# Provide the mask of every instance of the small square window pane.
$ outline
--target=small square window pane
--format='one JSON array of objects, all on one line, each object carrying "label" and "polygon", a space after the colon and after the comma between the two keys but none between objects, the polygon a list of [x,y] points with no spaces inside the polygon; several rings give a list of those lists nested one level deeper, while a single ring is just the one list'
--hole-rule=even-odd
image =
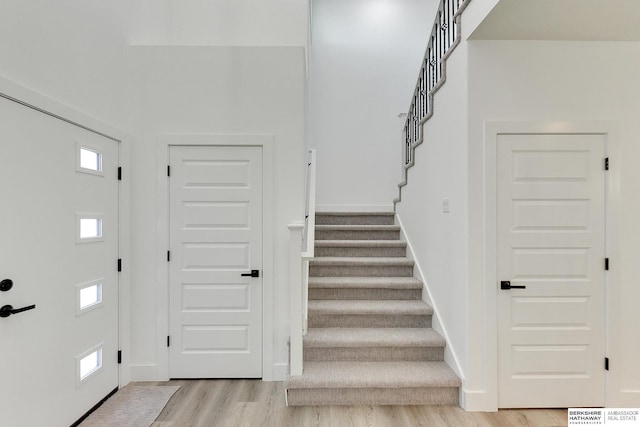
[{"label": "small square window pane", "polygon": [[99,218],[80,218],[80,238],[83,239],[93,238],[97,238],[102,236],[102,220]]},{"label": "small square window pane", "polygon": [[102,283],[97,283],[80,289],[80,299],[79,303],[80,307],[80,311],[99,303],[102,301]]},{"label": "small square window pane", "polygon": [[97,171],[102,171],[101,158],[101,153],[81,147],[80,150],[80,167],[86,169]]},{"label": "small square window pane", "polygon": [[85,356],[80,360],[79,372],[80,380],[83,380],[96,371],[101,367],[101,355],[102,349],[98,349]]}]

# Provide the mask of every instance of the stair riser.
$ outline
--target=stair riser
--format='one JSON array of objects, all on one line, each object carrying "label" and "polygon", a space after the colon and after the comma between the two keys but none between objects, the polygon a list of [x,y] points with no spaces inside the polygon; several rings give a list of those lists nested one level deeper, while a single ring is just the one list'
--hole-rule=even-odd
[{"label": "stair riser", "polygon": [[431,327],[431,315],[397,315],[392,314],[386,315],[369,314],[365,315],[351,314],[322,314],[314,313],[310,311],[308,319],[308,328],[315,328],[340,327],[349,327],[360,328],[364,327],[377,328],[387,328],[408,327],[412,328],[425,327]]},{"label": "stair riser", "polygon": [[399,231],[391,230],[315,230],[315,240],[399,240],[400,235]]},{"label": "stair riser", "polygon": [[353,288],[349,289],[333,288],[309,288],[309,299],[312,300],[421,300],[421,289],[397,289]]},{"label": "stair riser", "polygon": [[316,247],[314,253],[316,257],[404,257],[406,254],[406,247]]},{"label": "stair riser", "polygon": [[458,405],[458,387],[427,387],[425,388],[362,388],[332,389],[328,388],[322,389],[287,389],[287,398],[289,406],[316,405]]},{"label": "stair riser", "polygon": [[304,351],[304,360],[309,361],[360,361],[375,362],[398,361],[442,361],[444,358],[444,349],[441,347],[336,347],[331,348],[319,347],[314,347],[310,348],[305,346]]},{"label": "stair riser", "polygon": [[394,225],[394,216],[390,215],[328,215],[316,214],[315,219],[316,225]]},{"label": "stair riser", "polygon": [[316,277],[411,277],[413,274],[413,266],[334,266],[325,266],[311,265],[309,271],[309,276]]}]

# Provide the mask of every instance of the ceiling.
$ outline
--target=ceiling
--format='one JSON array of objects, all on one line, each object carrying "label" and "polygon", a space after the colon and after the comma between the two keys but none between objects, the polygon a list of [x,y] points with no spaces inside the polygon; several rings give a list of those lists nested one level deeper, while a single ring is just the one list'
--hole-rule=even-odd
[{"label": "ceiling", "polygon": [[501,0],[471,35],[470,39],[499,40],[560,40],[583,41],[640,41],[640,0]]}]

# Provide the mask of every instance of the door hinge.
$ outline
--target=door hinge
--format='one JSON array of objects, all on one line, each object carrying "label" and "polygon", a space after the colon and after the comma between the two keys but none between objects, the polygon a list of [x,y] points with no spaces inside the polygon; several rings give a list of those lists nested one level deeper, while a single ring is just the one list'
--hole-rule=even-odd
[{"label": "door hinge", "polygon": [[607,270],[608,272],[609,268],[609,258],[605,258],[605,270]]},{"label": "door hinge", "polygon": [[120,350],[118,350],[117,355],[117,363],[120,364],[122,363],[122,351]]},{"label": "door hinge", "polygon": [[122,179],[122,167],[118,167],[117,176],[119,181],[123,180]]},{"label": "door hinge", "polygon": [[170,336],[167,336],[167,347],[170,347]]},{"label": "door hinge", "polygon": [[605,170],[609,170],[609,159],[608,157],[604,159],[604,162]]},{"label": "door hinge", "polygon": [[170,165],[167,165],[167,175],[168,177],[172,176],[170,174]]},{"label": "door hinge", "polygon": [[169,262],[171,259],[170,251],[167,251],[167,261]]},{"label": "door hinge", "polygon": [[609,368],[609,358],[607,357],[605,357],[605,370],[607,370],[608,372]]},{"label": "door hinge", "polygon": [[120,272],[122,271],[122,259],[118,259],[117,264],[117,271]]}]

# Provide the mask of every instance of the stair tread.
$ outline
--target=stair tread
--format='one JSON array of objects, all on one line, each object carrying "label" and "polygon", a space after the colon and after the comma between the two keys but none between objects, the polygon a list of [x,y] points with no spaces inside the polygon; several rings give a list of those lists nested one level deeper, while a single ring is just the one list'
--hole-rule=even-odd
[{"label": "stair tread", "polygon": [[401,226],[393,225],[387,225],[365,224],[360,224],[348,225],[340,224],[338,225],[316,225],[315,229],[320,231],[325,230],[332,230],[365,231],[399,231]]},{"label": "stair tread", "polygon": [[406,241],[396,240],[315,240],[315,247],[386,247],[406,247],[407,245]]},{"label": "stair tread", "polygon": [[309,361],[304,364],[303,376],[288,376],[286,385],[286,389],[309,388],[403,388],[426,387],[459,387],[462,383],[453,370],[444,362],[439,361],[433,362],[315,362]]},{"label": "stair tread", "polygon": [[347,288],[357,288],[366,289],[370,288],[389,289],[422,289],[422,283],[419,279],[412,277],[345,277],[309,277],[309,288],[336,288],[340,289]]},{"label": "stair tread", "polygon": [[329,216],[394,216],[396,213],[388,211],[382,212],[342,212],[330,211],[328,212],[315,212],[316,216],[320,215]]},{"label": "stair tread", "polygon": [[377,315],[393,314],[396,315],[433,315],[433,308],[421,300],[310,300],[308,303],[308,314],[339,315],[351,314],[362,315],[372,314]]},{"label": "stair tread", "polygon": [[318,257],[310,260],[310,265],[315,266],[340,265],[345,266],[386,266],[390,265],[395,266],[414,266],[414,261],[404,257]]},{"label": "stair tread", "polygon": [[391,346],[398,347],[445,347],[445,341],[439,333],[430,328],[310,328],[307,334],[304,338],[304,344],[305,348],[316,347],[387,347]]}]

